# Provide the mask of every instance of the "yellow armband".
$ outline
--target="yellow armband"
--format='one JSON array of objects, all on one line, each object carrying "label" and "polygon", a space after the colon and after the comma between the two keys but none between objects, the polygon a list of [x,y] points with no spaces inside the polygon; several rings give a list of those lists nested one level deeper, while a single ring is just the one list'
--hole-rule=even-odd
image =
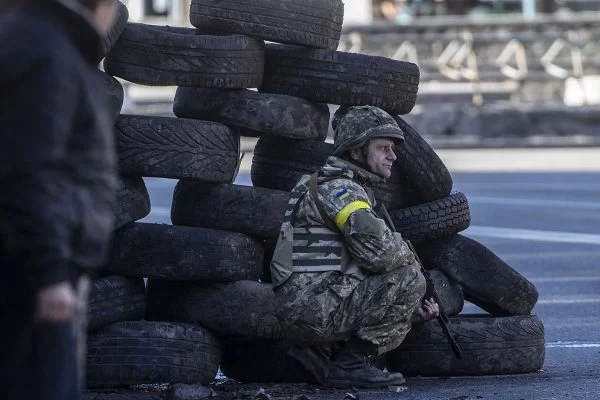
[{"label": "yellow armband", "polygon": [[361,201],[353,201],[345,206],[336,216],[335,219],[336,226],[342,231],[347,221],[351,214],[358,210],[371,208],[367,202]]}]

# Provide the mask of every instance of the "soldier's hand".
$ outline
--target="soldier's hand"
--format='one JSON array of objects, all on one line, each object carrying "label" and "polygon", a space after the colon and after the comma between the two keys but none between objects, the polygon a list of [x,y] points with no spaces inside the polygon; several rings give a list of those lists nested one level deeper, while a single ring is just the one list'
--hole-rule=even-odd
[{"label": "soldier's hand", "polygon": [[53,323],[64,322],[72,318],[75,310],[76,302],[76,295],[74,290],[69,282],[60,282],[43,288],[37,292],[37,305],[35,317],[35,321]]},{"label": "soldier's hand", "polygon": [[438,317],[440,311],[438,303],[437,304],[433,298],[434,297],[430,297],[425,299],[424,298],[422,308],[424,312],[424,316],[425,320],[429,320],[433,318]]}]

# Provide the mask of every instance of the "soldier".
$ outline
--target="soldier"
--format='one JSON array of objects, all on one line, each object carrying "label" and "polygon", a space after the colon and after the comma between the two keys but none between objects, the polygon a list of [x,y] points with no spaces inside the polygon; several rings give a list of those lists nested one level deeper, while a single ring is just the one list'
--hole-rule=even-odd
[{"label": "soldier", "polygon": [[413,311],[421,321],[439,315],[439,306],[431,299],[423,300],[426,284],[413,255],[399,233],[395,232],[374,212],[375,200],[370,187],[390,177],[392,164],[396,159],[394,148],[404,142],[403,132],[391,116],[377,107],[361,106],[342,109],[347,112],[334,120],[334,154],[316,174],[303,176],[292,191],[271,265],[278,318],[287,337],[295,343],[289,353],[307,369],[318,383],[334,387],[380,387],[405,383],[402,374],[385,372],[370,365],[369,358],[392,350],[401,343],[410,329]]}]

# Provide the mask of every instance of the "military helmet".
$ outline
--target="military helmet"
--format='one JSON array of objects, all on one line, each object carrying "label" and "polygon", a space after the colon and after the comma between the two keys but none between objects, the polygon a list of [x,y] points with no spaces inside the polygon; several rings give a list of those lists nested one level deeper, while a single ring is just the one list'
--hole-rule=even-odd
[{"label": "military helmet", "polygon": [[373,138],[388,138],[393,140],[398,144],[404,142],[404,134],[394,119],[387,113],[378,107],[370,106],[356,106],[340,108],[340,113],[336,113],[332,122],[334,130],[334,155],[339,156],[351,149],[361,147]]}]

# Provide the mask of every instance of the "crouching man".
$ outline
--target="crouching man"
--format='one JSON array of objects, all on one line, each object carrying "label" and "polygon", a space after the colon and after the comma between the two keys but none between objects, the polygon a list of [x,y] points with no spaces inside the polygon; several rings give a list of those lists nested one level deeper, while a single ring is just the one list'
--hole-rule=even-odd
[{"label": "crouching man", "polygon": [[421,319],[429,319],[439,315],[439,306],[431,299],[423,299],[427,283],[415,263],[415,256],[399,234],[374,212],[375,202],[371,187],[389,177],[395,157],[394,148],[404,142],[404,134],[392,117],[375,106],[350,107],[339,119],[334,127],[334,154],[316,174],[302,177],[292,191],[271,265],[271,270],[278,318],[287,337],[295,343],[289,353],[307,369],[318,383],[334,387],[382,387],[405,383],[402,374],[385,372],[370,365],[369,358],[389,351],[399,346],[410,329],[413,313]]}]

